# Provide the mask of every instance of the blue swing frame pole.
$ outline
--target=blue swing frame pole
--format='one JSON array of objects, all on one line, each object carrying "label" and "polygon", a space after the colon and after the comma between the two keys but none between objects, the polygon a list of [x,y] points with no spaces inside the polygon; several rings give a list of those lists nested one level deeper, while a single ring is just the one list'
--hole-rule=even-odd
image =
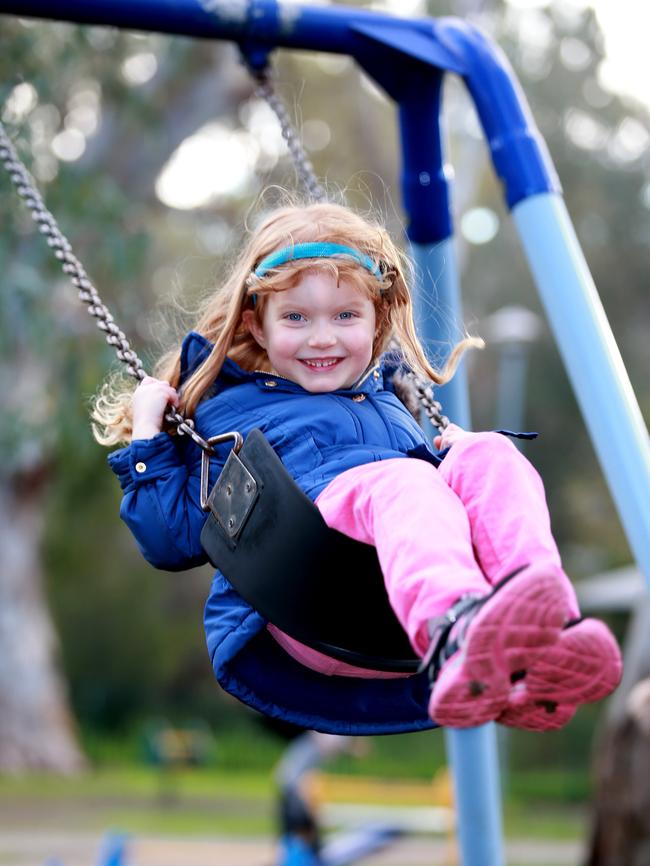
[{"label": "blue swing frame pole", "polygon": [[[449,204],[449,173],[445,170],[443,145],[440,124],[440,80],[434,75],[429,92],[430,111],[407,111],[401,105],[400,118],[403,162],[402,189],[411,221],[408,228],[411,254],[415,269],[415,316],[419,335],[433,357],[457,340],[451,332],[463,321],[460,284]],[[446,748],[453,781],[459,849],[463,866],[502,866],[504,859],[498,752],[495,724],[461,730],[445,729]],[[462,362],[453,379],[438,390],[436,396],[442,403],[445,413],[465,429],[471,429],[471,415],[466,372]],[[427,420],[426,429],[433,435],[433,427]],[[432,200],[432,178],[436,186]]]},{"label": "blue swing frame pole", "polygon": [[[399,105],[403,165],[401,182],[409,236],[418,269],[420,328],[424,341],[436,346],[454,339],[427,311],[434,300],[447,320],[462,321],[448,188],[439,123],[443,77],[450,72],[462,77],[472,97],[509,207],[517,226],[585,418],[635,556],[650,582],[650,446],[646,429],[610,329],[561,200],[559,180],[511,68],[499,49],[477,29],[455,19],[402,19],[348,7],[310,7],[264,0],[235,3],[230,0],[63,0],[0,0],[0,13],[235,41],[250,63],[264,65],[270,52],[279,47],[307,49],[351,55]],[[447,733],[456,791],[462,866],[499,866],[503,863],[494,725]],[[469,406],[465,376],[462,371],[441,394],[449,415],[469,426]]]},{"label": "blue swing frame pole", "polygon": [[556,194],[543,194],[525,199],[513,209],[513,216],[575,394],[623,524],[631,547],[646,581],[650,584],[650,438],[607,318],[575,233],[564,200]]}]

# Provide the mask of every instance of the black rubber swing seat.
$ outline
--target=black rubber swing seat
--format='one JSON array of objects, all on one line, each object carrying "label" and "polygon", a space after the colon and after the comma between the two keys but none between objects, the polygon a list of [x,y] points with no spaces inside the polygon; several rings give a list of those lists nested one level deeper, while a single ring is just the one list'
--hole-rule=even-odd
[{"label": "black rubber swing seat", "polygon": [[210,511],[200,539],[212,564],[220,570],[246,602],[282,631],[312,648],[347,663],[372,670],[411,673],[417,672],[419,662],[389,603],[375,547],[356,541],[328,527],[313,502],[300,490],[261,431],[251,430],[238,454],[232,451],[208,499]]}]

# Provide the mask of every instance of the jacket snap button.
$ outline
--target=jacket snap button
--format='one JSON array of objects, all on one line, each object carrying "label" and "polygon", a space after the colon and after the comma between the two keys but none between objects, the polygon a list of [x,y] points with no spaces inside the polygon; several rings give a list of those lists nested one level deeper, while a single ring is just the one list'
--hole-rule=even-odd
[{"label": "jacket snap button", "polygon": [[145,463],[140,461],[135,464],[135,468],[136,472],[140,473],[144,473],[146,471],[147,467]]},{"label": "jacket snap button", "polygon": [[264,383],[266,387],[272,388],[277,386],[277,382],[273,380],[266,380]]},{"label": "jacket snap button", "polygon": [[362,394],[357,394],[352,397],[353,402],[361,402],[365,400],[365,394],[361,393]]},{"label": "jacket snap button", "polygon": [[379,371],[375,370],[373,373],[374,380],[375,379],[379,379],[380,375]]}]

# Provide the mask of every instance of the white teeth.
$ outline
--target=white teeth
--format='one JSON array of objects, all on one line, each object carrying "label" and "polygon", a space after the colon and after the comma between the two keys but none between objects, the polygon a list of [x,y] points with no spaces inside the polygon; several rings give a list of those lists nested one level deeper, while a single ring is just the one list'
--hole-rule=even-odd
[{"label": "white teeth", "polygon": [[334,365],[337,363],[338,359],[329,360],[325,361],[320,361],[304,359],[304,363],[311,367],[319,367],[317,368],[325,367],[329,367]]}]

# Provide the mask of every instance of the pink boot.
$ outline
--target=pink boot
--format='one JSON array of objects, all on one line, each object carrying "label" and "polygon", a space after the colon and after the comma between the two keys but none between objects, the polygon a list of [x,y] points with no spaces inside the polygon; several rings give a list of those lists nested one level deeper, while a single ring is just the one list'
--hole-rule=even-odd
[{"label": "pink boot", "polygon": [[512,684],[526,678],[526,674],[557,644],[568,617],[564,575],[560,571],[548,566],[527,566],[513,573],[498,583],[489,595],[479,598],[472,596],[461,599],[442,619],[432,621],[433,630],[432,648],[425,661],[431,663],[433,686],[429,707],[430,717],[440,725],[460,728],[477,726],[503,716],[507,711]]}]

